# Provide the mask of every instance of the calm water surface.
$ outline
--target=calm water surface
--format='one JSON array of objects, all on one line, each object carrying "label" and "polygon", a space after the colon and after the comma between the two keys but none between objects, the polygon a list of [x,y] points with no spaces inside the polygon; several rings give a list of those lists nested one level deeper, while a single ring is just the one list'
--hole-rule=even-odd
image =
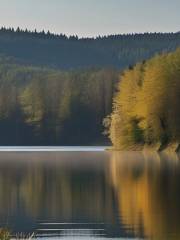
[{"label": "calm water surface", "polygon": [[30,233],[34,232],[38,238],[83,239],[154,239],[160,240],[180,239],[180,159],[178,155],[174,154],[167,154],[124,152],[106,152],[101,148],[90,148],[76,149],[71,150],[67,148],[61,151],[43,152],[45,151],[13,152],[0,152],[0,227],[7,227],[11,229],[14,235],[19,232]]}]

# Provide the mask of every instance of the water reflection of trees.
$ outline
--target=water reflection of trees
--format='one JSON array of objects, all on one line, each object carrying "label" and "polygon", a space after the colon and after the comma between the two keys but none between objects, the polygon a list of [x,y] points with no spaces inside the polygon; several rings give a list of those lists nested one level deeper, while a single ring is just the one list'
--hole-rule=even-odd
[{"label": "water reflection of trees", "polygon": [[150,153],[146,154],[136,153],[119,153],[117,152],[112,154],[112,158],[110,162],[110,166],[113,186],[114,186],[119,208],[119,214],[121,217],[124,225],[138,236],[143,234],[148,237],[154,239],[173,239],[171,238],[179,239],[180,235],[180,166],[179,157],[175,154],[164,154]]},{"label": "water reflection of trees", "polygon": [[125,236],[125,228],[129,237],[135,235],[138,237],[144,235],[153,239],[171,239],[172,234],[177,240],[180,236],[180,164],[179,157],[174,154],[163,154],[121,153],[116,152],[112,153],[91,153],[86,154],[72,153],[60,153],[62,154],[51,153],[1,154],[0,159],[0,219],[22,219],[26,220],[31,218],[34,222],[41,220],[73,222],[83,221],[90,222],[104,222],[111,225],[108,231],[116,236]]},{"label": "water reflection of trees", "polygon": [[[106,164],[100,159],[105,157],[97,154],[96,155],[84,156],[84,154],[82,157],[75,153],[47,155],[49,154],[9,154],[1,155],[0,168],[0,218],[2,219],[18,215],[21,211],[21,217],[32,218],[35,220],[39,220],[78,221],[82,221],[82,219],[93,222],[104,222],[105,219],[110,219],[106,221],[113,222],[113,204],[112,189],[111,185],[107,183],[105,172],[105,168]],[[88,163],[84,164],[83,165],[83,161]],[[71,164],[73,160],[75,164]],[[77,161],[74,159],[80,159]]]}]

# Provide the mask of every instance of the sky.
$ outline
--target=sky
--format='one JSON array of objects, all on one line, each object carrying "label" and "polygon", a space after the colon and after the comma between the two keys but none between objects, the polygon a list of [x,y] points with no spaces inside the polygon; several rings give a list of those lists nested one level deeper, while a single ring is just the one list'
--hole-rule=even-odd
[{"label": "sky", "polygon": [[36,29],[39,31],[44,29],[45,31],[49,30],[55,33],[63,33],[69,35],[77,35],[80,37],[93,37],[101,35],[141,32],[175,32],[180,31],[180,0],[0,0],[0,26],[12,27],[33,30]]}]

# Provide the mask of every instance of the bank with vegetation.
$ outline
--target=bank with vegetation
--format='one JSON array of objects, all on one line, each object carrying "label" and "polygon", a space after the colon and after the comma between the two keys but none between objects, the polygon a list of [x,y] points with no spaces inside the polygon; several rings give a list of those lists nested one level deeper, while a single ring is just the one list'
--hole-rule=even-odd
[{"label": "bank with vegetation", "polygon": [[[125,68],[133,66],[137,63],[150,58],[156,54],[174,51],[180,44],[180,33],[155,33],[133,34],[114,35],[94,38],[79,38],[75,36],[68,37],[62,34],[59,35],[44,31],[40,32],[9,28],[9,29],[2,27],[0,30],[0,142],[0,146],[14,145],[71,145],[106,145],[110,144],[107,138],[102,134],[103,130],[102,120],[112,112],[112,100],[120,74]],[[139,138],[140,133],[135,133],[136,137]],[[141,68],[141,64],[134,69]],[[136,125],[137,120],[132,124]],[[135,70],[128,74],[133,74]]]},{"label": "bank with vegetation", "polygon": [[170,149],[174,151],[179,151],[180,147],[180,49],[177,49],[175,52],[158,55],[147,61],[138,64],[134,67],[126,70],[121,77],[118,87],[118,91],[114,98],[113,105],[113,111],[111,115],[107,117],[104,121],[106,128],[106,132],[109,136],[115,149],[122,150],[126,149],[135,150],[141,150],[145,148],[152,148],[159,151],[167,149]]}]

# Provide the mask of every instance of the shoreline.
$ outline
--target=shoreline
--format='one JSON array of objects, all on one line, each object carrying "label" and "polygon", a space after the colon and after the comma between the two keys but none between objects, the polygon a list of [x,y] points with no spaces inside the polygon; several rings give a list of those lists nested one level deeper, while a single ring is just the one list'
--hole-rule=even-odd
[{"label": "shoreline", "polygon": [[138,151],[142,152],[146,151],[155,152],[159,153],[166,152],[180,153],[180,144],[178,143],[173,143],[169,144],[167,146],[163,146],[159,145],[160,144],[149,146],[151,145],[136,145],[128,147],[122,146],[121,148],[109,147],[104,150],[109,151],[129,151],[140,152]]},{"label": "shoreline", "polygon": [[106,146],[0,146],[0,152],[89,152],[93,151],[97,152],[102,151],[106,151],[104,150],[108,147]]}]

